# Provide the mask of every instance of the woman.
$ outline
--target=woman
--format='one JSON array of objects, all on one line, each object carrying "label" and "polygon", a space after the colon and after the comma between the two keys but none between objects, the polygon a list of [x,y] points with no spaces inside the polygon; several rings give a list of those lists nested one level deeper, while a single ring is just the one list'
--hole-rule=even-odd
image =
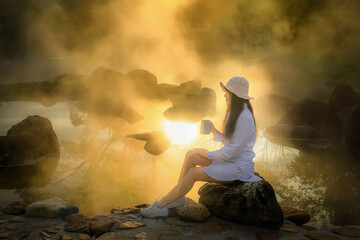
[{"label": "woman", "polygon": [[256,126],[251,105],[248,99],[254,99],[248,96],[249,84],[247,80],[243,77],[234,76],[230,79],[225,86],[221,83],[219,84],[225,92],[225,96],[228,109],[224,120],[223,129],[223,133],[219,132],[211,122],[211,131],[214,136],[214,140],[224,143],[224,147],[218,150],[209,152],[208,150],[199,148],[192,150],[187,153],[183,164],[178,183],[168,194],[158,201],[157,200],[148,208],[140,210],[140,214],[144,217],[152,218],[167,217],[169,208],[179,207],[185,204],[186,200],[185,196],[191,189],[196,181],[201,181],[217,183],[231,183],[235,180],[247,182],[255,182],[263,179],[254,175],[254,162],[252,161],[255,155],[253,149],[256,138]]}]

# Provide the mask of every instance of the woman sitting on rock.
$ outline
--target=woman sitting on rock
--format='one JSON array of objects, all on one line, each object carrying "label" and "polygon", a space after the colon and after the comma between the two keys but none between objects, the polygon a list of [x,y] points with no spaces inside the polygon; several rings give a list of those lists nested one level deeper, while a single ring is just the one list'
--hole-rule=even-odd
[{"label": "woman sitting on rock", "polygon": [[158,201],[156,200],[150,207],[140,210],[140,214],[144,217],[151,218],[168,217],[168,209],[183,206],[186,201],[185,195],[190,191],[196,181],[202,181],[216,183],[231,183],[235,180],[239,180],[245,182],[256,182],[263,179],[254,174],[254,162],[252,161],[255,155],[253,148],[256,138],[256,126],[253,114],[253,109],[248,99],[254,99],[248,96],[249,84],[247,80],[243,77],[234,76],[230,79],[225,86],[221,82],[220,85],[225,93],[226,102],[228,109],[224,121],[223,133],[218,131],[211,122],[211,131],[214,136],[213,140],[222,142],[224,145],[221,149],[209,152],[208,150],[199,148],[188,151],[185,158],[179,178],[178,184],[165,196]]}]

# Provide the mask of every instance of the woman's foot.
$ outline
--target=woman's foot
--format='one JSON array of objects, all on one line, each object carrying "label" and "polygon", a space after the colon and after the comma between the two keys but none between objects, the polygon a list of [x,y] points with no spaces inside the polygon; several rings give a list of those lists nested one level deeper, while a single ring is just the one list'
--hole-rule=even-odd
[{"label": "woman's foot", "polygon": [[145,209],[141,209],[140,211],[140,215],[147,218],[167,218],[169,214],[168,208],[166,207],[161,207],[157,201],[155,199],[155,202],[149,207]]},{"label": "woman's foot", "polygon": [[184,206],[187,200],[185,196],[182,197],[177,200],[173,202],[168,205],[167,206],[168,209],[172,208],[176,208]]}]

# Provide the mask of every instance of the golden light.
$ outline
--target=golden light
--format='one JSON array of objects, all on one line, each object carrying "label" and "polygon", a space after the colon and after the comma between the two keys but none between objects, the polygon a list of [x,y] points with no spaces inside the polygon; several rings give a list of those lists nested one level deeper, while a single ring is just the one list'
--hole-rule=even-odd
[{"label": "golden light", "polygon": [[172,122],[165,120],[165,136],[169,139],[171,143],[179,145],[188,144],[189,144],[195,139],[199,132],[199,124],[191,124],[183,122]]}]

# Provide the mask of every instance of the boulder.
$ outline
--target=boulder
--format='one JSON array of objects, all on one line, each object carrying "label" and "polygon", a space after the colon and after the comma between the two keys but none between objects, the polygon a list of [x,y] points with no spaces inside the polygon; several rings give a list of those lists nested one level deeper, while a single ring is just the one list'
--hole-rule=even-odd
[{"label": "boulder", "polygon": [[207,183],[199,189],[199,202],[209,209],[210,212],[215,215],[223,218],[236,221],[241,223],[261,226],[271,228],[279,228],[284,223],[284,218],[282,210],[276,199],[274,191],[271,185],[267,181],[263,180],[258,182],[247,182],[235,181],[234,183],[228,184]]},{"label": "boulder", "polygon": [[204,205],[200,204],[189,198],[187,198],[187,200],[184,206],[177,208],[176,213],[184,219],[190,221],[194,221],[196,222],[203,221],[210,216],[210,212],[209,211]]},{"label": "boulder", "polygon": [[66,202],[59,198],[55,198],[51,199],[48,199],[35,202],[27,206],[26,211],[26,216],[31,217],[45,217],[49,218],[62,217],[72,214],[80,212],[79,211],[78,207],[74,205],[72,205]]},{"label": "boulder", "polygon": [[17,124],[11,127],[6,136],[0,136],[0,188],[21,188],[31,186],[44,186],[50,181],[59,161],[60,153],[60,144],[49,119],[35,115],[33,116],[29,116]]}]

